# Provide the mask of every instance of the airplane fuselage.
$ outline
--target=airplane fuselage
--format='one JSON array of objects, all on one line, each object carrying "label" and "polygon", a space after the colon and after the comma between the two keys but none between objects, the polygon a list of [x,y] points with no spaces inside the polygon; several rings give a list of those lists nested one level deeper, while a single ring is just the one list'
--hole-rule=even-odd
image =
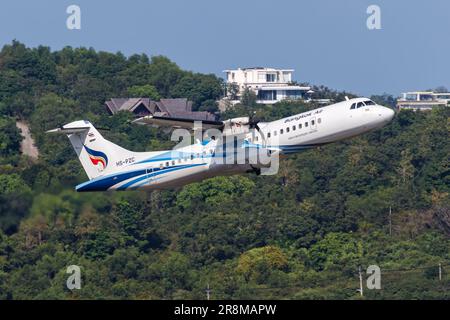
[{"label": "airplane fuselage", "polygon": [[[137,189],[160,189],[176,187],[220,175],[227,175],[259,170],[268,164],[236,162],[236,150],[229,147],[223,148],[224,140],[218,139],[208,139],[191,145],[173,150],[154,152],[123,152],[123,156],[116,157],[107,164],[103,163],[98,165],[99,175],[91,180],[77,186],[76,191],[132,190]],[[390,121],[394,115],[393,110],[376,104],[365,98],[356,98],[270,122],[259,123],[257,129],[252,130],[247,126],[237,125],[231,128],[231,135],[239,137],[238,142],[231,142],[238,150],[249,149],[273,156],[284,156],[304,150],[345,139],[382,127]],[[89,140],[83,145],[89,149]]]}]

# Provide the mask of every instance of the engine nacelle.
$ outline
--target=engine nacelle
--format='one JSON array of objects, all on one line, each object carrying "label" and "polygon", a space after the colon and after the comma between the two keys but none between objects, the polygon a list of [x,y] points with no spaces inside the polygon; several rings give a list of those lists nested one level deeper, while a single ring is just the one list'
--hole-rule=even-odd
[{"label": "engine nacelle", "polygon": [[249,122],[249,117],[237,117],[239,118],[235,118],[227,120],[222,123],[224,123],[223,134],[226,135],[236,135],[248,133],[250,131]]}]

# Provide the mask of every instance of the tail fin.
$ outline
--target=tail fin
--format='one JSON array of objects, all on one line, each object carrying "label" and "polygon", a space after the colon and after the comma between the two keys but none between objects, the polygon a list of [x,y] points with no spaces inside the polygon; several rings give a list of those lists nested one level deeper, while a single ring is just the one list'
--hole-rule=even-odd
[{"label": "tail fin", "polygon": [[75,121],[58,128],[46,132],[50,132],[63,133],[67,135],[86,173],[90,179],[96,178],[96,177],[114,172],[117,168],[116,161],[133,156],[133,152],[125,149],[103,138],[103,137],[89,121],[81,120]]}]

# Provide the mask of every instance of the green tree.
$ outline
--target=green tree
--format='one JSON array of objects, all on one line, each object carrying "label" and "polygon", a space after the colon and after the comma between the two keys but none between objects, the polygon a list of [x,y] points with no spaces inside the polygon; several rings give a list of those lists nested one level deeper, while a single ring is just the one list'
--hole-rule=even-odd
[{"label": "green tree", "polygon": [[361,263],[361,259],[363,255],[363,247],[362,242],[357,239],[350,234],[342,233],[328,233],[324,239],[313,245],[309,251],[309,262],[314,269],[319,270],[342,270],[350,275],[355,273],[358,267]]},{"label": "green tree", "polygon": [[257,98],[256,94],[247,87],[246,87],[242,93],[241,98],[241,103],[245,106],[251,107],[255,107],[256,105]]},{"label": "green tree", "polygon": [[19,130],[16,126],[14,122],[11,118],[0,117],[0,156],[8,156],[20,153],[20,144],[22,140],[22,137]]},{"label": "green tree", "polygon": [[239,258],[236,270],[238,273],[242,274],[247,281],[253,280],[259,283],[264,283],[275,270],[286,271],[288,266],[287,258],[280,248],[273,246],[267,246],[265,247],[252,249],[242,254]]},{"label": "green tree", "polygon": [[17,231],[18,225],[21,219],[27,215],[31,204],[32,198],[31,190],[29,187],[18,174],[12,174],[8,175],[4,174],[0,174],[0,210],[1,214],[0,219],[0,230],[10,233]]},{"label": "green tree", "polygon": [[153,56],[149,65],[148,70],[150,76],[149,83],[155,87],[162,97],[170,97],[171,88],[174,84],[178,82],[183,75],[183,71],[173,62],[167,58],[162,56]]},{"label": "green tree", "polygon": [[217,177],[203,181],[205,182],[196,183],[185,186],[177,196],[177,204],[181,207],[186,209],[199,202],[204,203],[207,205],[217,205],[234,198],[250,193],[254,185],[253,181],[245,177],[239,176],[234,176],[232,177]]},{"label": "green tree", "polygon": [[152,100],[158,101],[160,98],[160,96],[155,87],[151,85],[147,84],[145,85],[137,86],[133,86],[129,88],[128,89],[128,93],[130,97],[144,97],[149,98]]}]

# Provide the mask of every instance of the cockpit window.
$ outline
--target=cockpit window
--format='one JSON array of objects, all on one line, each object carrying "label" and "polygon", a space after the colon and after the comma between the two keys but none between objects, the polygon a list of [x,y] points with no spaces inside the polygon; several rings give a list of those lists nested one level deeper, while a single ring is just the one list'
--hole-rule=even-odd
[{"label": "cockpit window", "polygon": [[366,106],[372,105],[376,105],[375,104],[373,101],[369,100],[365,101],[364,102]]},{"label": "cockpit window", "polygon": [[356,107],[356,103],[354,103],[352,104],[350,109],[355,109]]},{"label": "cockpit window", "polygon": [[357,108],[360,108],[365,106],[366,105],[362,102],[358,102],[357,104]]}]

